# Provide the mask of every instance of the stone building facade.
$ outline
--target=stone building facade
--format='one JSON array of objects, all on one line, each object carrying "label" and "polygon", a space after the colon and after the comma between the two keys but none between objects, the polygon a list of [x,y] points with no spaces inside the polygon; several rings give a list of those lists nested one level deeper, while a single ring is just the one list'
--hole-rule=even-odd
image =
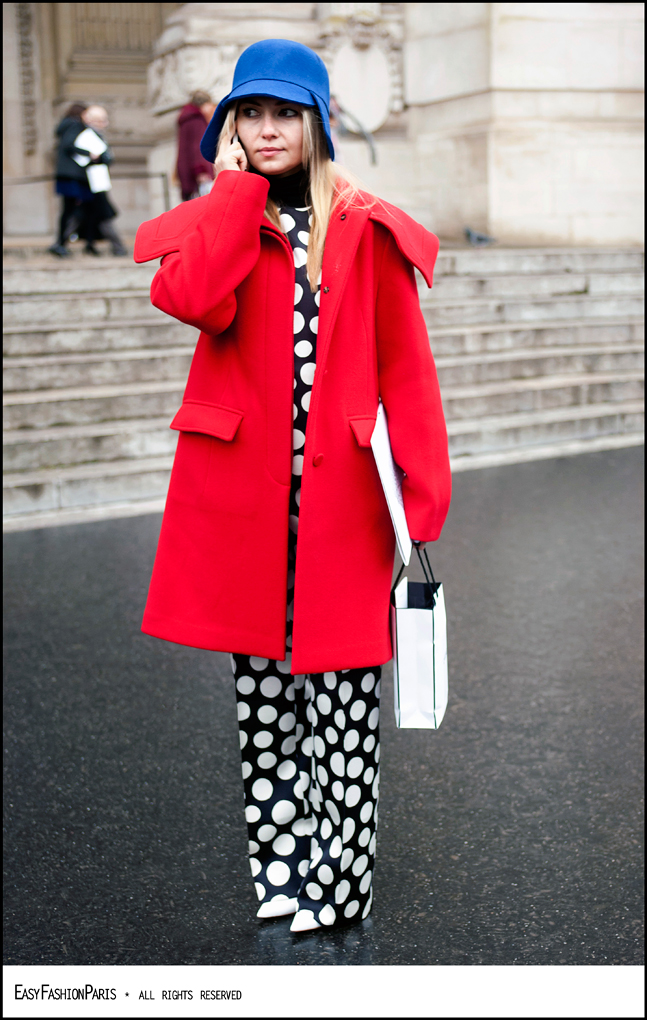
[{"label": "stone building facade", "polygon": [[[444,238],[459,238],[466,224],[506,243],[530,245],[623,245],[643,242],[643,4],[584,4],[268,3],[30,4],[4,3],[5,50],[5,178],[52,173],[54,124],[67,103],[76,99],[97,100],[108,108],[116,156],[114,193],[125,232],[164,208],[160,182],[125,175],[174,172],[176,113],[193,88],[208,88],[216,101],[229,90],[234,63],[243,48],[260,38],[285,37],[301,41],[318,51],[329,67],[333,91],[351,116],[340,144],[342,160],[377,193],[401,206]],[[5,185],[5,233],[40,234],[51,232],[55,213],[51,183]],[[378,163],[372,164],[368,145],[355,129],[357,120],[373,135]]]}]

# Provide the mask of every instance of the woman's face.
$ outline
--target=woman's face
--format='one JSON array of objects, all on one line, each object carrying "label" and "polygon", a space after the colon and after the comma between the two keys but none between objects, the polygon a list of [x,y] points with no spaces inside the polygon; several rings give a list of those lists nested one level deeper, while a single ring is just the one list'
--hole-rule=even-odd
[{"label": "woman's face", "polygon": [[261,173],[268,175],[284,175],[297,169],[302,162],[303,120],[300,106],[268,97],[253,97],[240,102],[238,109],[236,128],[239,139],[252,166]]}]

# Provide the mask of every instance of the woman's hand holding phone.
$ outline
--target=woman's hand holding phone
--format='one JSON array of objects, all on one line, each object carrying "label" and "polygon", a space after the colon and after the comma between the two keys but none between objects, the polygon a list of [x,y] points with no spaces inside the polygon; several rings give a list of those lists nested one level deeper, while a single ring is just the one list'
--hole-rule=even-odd
[{"label": "woman's hand holding phone", "polygon": [[229,170],[246,171],[248,164],[247,158],[238,138],[237,132],[235,133],[228,146],[225,142],[218,153],[214,164],[216,176],[223,170]]}]

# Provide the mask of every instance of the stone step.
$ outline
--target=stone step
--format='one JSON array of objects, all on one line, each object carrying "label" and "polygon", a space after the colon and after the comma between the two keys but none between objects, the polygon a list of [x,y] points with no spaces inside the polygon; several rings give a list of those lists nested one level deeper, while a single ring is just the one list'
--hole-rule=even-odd
[{"label": "stone step", "polygon": [[496,352],[580,346],[637,344],[644,342],[644,321],[641,316],[622,320],[605,319],[598,321],[585,319],[559,320],[552,322],[493,324],[478,324],[467,327],[463,325],[438,327],[429,330],[430,343],[435,357]]},{"label": "stone step", "polygon": [[484,353],[435,358],[439,381],[443,392],[446,386],[478,384],[501,380],[573,374],[595,374],[640,369],[644,367],[644,347],[640,344],[581,346],[532,350],[515,350],[483,354]]},{"label": "stone step", "polygon": [[136,460],[123,460],[29,472],[5,474],[3,478],[4,515],[21,514],[98,505],[133,500],[148,500],[165,496],[173,457],[163,456]]},{"label": "stone step", "polygon": [[5,296],[75,293],[83,293],[95,291],[122,291],[132,289],[139,290],[149,287],[159,266],[159,261],[139,265],[126,258],[123,262],[85,265],[61,263],[56,263],[51,266],[20,266],[3,268],[3,292]]},{"label": "stone step", "polygon": [[539,275],[524,274],[506,275],[451,275],[435,274],[431,300],[438,300],[485,297],[504,298],[558,297],[568,295],[642,295],[644,291],[644,277],[642,272],[590,273],[562,273]]},{"label": "stone step", "polygon": [[41,322],[62,327],[69,323],[86,326],[105,323],[112,324],[113,320],[133,319],[144,320],[159,318],[163,321],[166,317],[164,313],[154,308],[150,301],[149,289],[136,289],[118,291],[27,295],[5,297],[3,304],[3,318],[6,326],[21,326],[32,331],[39,329]]},{"label": "stone step", "polygon": [[529,412],[519,412],[508,415],[496,415],[472,419],[455,420],[447,422],[450,456],[457,457],[561,441],[590,439],[605,435],[641,432],[644,426],[644,401],[626,401],[621,404],[592,404]]},{"label": "stone step", "polygon": [[643,315],[643,303],[640,295],[570,295],[530,299],[467,298],[458,300],[434,299],[433,295],[422,300],[421,305],[427,326],[433,329],[445,325],[458,325],[511,322],[509,323],[578,319],[612,318],[625,319],[630,316],[637,317]]},{"label": "stone step", "polygon": [[446,420],[479,418],[484,416],[543,410],[553,408],[610,402],[614,404],[642,399],[644,391],[644,374],[638,371],[595,374],[593,375],[568,375],[509,380],[464,386],[445,386],[441,394]]},{"label": "stone step", "polygon": [[30,392],[4,395],[4,429],[11,430],[29,428],[49,428],[56,425],[79,425],[134,418],[143,419],[168,415],[170,420],[179,407],[183,397],[184,381],[170,380],[166,381],[98,386],[89,390],[85,387]]},{"label": "stone step", "polygon": [[3,454],[4,470],[10,472],[39,470],[45,468],[79,465],[83,463],[153,457],[173,454],[179,433],[169,428],[171,416],[163,416],[146,419],[129,419],[98,424],[58,426],[44,429],[20,429],[3,432]]},{"label": "stone step", "polygon": [[464,275],[497,274],[508,275],[556,273],[608,272],[641,271],[644,267],[644,250],[640,248],[508,248],[495,246],[487,249],[451,248],[441,246],[436,265],[436,274]]},{"label": "stone step", "polygon": [[65,388],[164,380],[186,380],[195,346],[175,347],[68,355],[34,356],[6,359],[3,364],[3,388],[5,393],[33,391],[44,389]]},{"label": "stone step", "polygon": [[64,324],[43,324],[36,327],[22,326],[5,326],[3,333],[3,348],[5,357],[11,357],[121,350],[138,350],[144,348],[189,345],[195,346],[199,333],[196,329],[153,309],[155,316],[137,318],[113,319],[109,325]]}]

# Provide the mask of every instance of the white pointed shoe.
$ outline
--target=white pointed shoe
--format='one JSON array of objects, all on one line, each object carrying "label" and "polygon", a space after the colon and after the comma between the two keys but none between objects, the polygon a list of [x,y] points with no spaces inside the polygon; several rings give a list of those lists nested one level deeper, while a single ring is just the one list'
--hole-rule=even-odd
[{"label": "white pointed shoe", "polygon": [[298,902],[297,898],[291,898],[283,897],[282,899],[265,902],[259,908],[256,916],[263,919],[279,917],[296,913],[298,909]]},{"label": "white pointed shoe", "polygon": [[297,911],[290,927],[290,932],[299,932],[316,929],[322,927],[315,919],[312,911],[308,909],[303,909]]}]

